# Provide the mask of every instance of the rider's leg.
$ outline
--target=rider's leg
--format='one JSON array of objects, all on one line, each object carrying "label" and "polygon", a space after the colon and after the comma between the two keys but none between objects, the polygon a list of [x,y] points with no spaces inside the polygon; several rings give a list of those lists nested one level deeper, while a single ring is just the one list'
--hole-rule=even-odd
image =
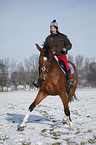
[{"label": "rider's leg", "polygon": [[68,63],[66,55],[61,55],[63,56],[56,56],[60,59],[63,60],[66,66],[66,72],[68,80],[68,85],[69,87],[73,87],[74,85],[73,79],[72,76]]},{"label": "rider's leg", "polygon": [[33,84],[35,87],[39,88],[39,82],[38,81],[34,81]]}]

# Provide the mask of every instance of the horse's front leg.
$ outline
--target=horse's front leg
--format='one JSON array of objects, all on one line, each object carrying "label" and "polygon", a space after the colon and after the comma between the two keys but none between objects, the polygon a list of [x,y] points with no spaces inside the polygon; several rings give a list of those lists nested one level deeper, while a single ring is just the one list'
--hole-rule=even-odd
[{"label": "horse's front leg", "polygon": [[42,91],[40,90],[37,95],[37,96],[34,101],[29,107],[28,111],[22,122],[18,128],[18,131],[23,131],[25,126],[25,124],[27,121],[30,115],[30,114],[32,111],[36,106],[37,105],[48,95],[46,94]]},{"label": "horse's front leg", "polygon": [[69,105],[67,96],[65,92],[64,93],[63,92],[61,96],[60,94],[61,99],[63,103],[64,107],[65,116],[63,120],[63,123],[66,123],[67,119],[69,122],[70,129],[74,128],[73,127],[72,121],[70,115]]}]

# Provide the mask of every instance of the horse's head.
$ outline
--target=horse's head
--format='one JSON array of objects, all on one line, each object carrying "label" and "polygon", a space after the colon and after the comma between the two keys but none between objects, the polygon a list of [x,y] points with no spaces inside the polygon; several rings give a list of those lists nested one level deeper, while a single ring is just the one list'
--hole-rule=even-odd
[{"label": "horse's head", "polygon": [[51,49],[49,49],[45,44],[43,48],[43,49],[37,44],[36,43],[37,48],[40,52],[39,62],[40,72],[40,78],[43,80],[47,79],[48,75],[49,70],[50,71],[53,58],[52,52],[56,50],[56,46],[55,46]]}]

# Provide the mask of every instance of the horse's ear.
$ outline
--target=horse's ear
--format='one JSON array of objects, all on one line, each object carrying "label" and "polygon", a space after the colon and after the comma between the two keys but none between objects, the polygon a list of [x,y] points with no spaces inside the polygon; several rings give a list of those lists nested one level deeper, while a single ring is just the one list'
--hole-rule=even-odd
[{"label": "horse's ear", "polygon": [[53,47],[53,48],[48,51],[52,52],[56,50],[56,46]]},{"label": "horse's ear", "polygon": [[42,48],[37,44],[36,45],[37,49],[41,52],[42,52]]}]

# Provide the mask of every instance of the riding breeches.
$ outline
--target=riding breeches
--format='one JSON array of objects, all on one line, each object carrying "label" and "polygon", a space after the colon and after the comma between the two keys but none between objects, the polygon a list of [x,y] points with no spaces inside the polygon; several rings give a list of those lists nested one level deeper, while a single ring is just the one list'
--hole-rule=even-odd
[{"label": "riding breeches", "polygon": [[57,58],[63,60],[65,63],[66,67],[66,71],[70,69],[68,63],[66,55],[61,55],[63,56],[57,56]]}]

